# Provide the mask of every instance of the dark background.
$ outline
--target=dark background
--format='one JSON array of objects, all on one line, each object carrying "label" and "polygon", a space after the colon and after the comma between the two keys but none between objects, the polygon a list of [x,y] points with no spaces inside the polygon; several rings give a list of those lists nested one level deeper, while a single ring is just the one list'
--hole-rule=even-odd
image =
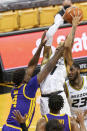
[{"label": "dark background", "polygon": [[[28,9],[31,8],[41,7],[45,7],[53,5],[53,6],[62,4],[62,0],[16,0],[8,1],[10,0],[7,1],[2,3],[1,1],[0,6],[0,12],[11,10]],[[83,2],[87,2],[87,0],[72,0],[72,3]]]}]

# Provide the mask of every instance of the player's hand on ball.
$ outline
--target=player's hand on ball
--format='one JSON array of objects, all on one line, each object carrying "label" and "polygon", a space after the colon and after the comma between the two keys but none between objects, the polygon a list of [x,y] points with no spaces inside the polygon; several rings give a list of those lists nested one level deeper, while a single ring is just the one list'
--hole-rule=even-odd
[{"label": "player's hand on ball", "polygon": [[[74,17],[79,17],[78,20],[79,21],[81,21],[83,18],[83,13],[81,9],[77,7],[70,7],[69,9],[68,7],[63,17],[64,19],[65,20],[70,23],[72,24]],[[80,23],[76,22],[77,25]]]},{"label": "player's hand on ball", "polygon": [[72,17],[72,25],[74,26],[78,26],[76,25],[80,24],[80,20],[82,16],[79,14],[79,8],[77,13],[75,9],[74,12],[74,17],[70,12],[70,14]]}]

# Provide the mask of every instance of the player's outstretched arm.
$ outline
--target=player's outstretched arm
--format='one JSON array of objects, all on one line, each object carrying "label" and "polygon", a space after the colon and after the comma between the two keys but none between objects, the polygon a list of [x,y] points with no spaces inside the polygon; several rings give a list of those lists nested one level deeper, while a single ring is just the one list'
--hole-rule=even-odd
[{"label": "player's outstretched arm", "polygon": [[54,22],[55,23],[51,26],[50,27],[46,33],[47,40],[46,45],[46,46],[50,46],[51,47],[53,41],[53,37],[56,32],[60,26],[61,24],[62,26],[64,19],[63,21],[63,17],[59,14],[58,13],[55,17]]},{"label": "player's outstretched arm", "polygon": [[46,38],[46,31],[45,31],[42,36],[41,41],[41,43],[38,48],[35,54],[31,60],[30,61],[28,65],[28,69],[27,67],[26,71],[24,79],[24,82],[28,82],[32,75],[38,63],[38,62],[42,48],[45,46],[46,41],[45,36]]},{"label": "player's outstretched arm", "polygon": [[56,32],[60,26],[61,24],[62,26],[64,19],[63,21],[63,17],[59,14],[58,13],[55,17],[54,22],[55,23],[51,26],[50,27],[46,33],[47,41],[44,49],[43,56],[42,64],[40,65],[42,65],[46,64],[49,60],[50,57],[52,53],[51,47],[53,39],[53,37]]},{"label": "player's outstretched arm", "polygon": [[70,15],[72,16],[72,28],[70,32],[65,41],[65,46],[71,48],[71,50],[74,42],[74,40],[76,29],[77,27],[80,22],[79,23],[81,16],[79,16],[79,11],[78,9],[78,15],[76,15],[77,12],[74,11],[74,15],[73,17],[71,13]]},{"label": "player's outstretched arm", "polygon": [[61,45],[56,49],[56,51],[54,55],[48,62],[42,70],[41,72],[40,70],[40,72],[37,76],[38,83],[40,84],[47,76],[52,70],[56,64],[57,62],[63,54],[64,49],[64,45],[65,44]]},{"label": "player's outstretched arm", "polygon": [[47,38],[49,38],[53,37],[57,30],[63,23],[64,22],[63,17],[59,14],[58,14],[55,16],[54,23],[52,26],[51,25],[46,34]]},{"label": "player's outstretched arm", "polygon": [[49,60],[52,53],[52,51],[51,46],[47,46],[45,45],[44,49],[42,63],[41,61],[41,66],[45,65]]},{"label": "player's outstretched arm", "polygon": [[64,53],[65,63],[67,68],[67,72],[68,71],[73,62],[72,57],[72,48],[74,41],[75,34],[77,26],[79,23],[80,17],[82,16],[79,16],[79,10],[78,12],[78,16],[73,17],[72,15],[73,18],[72,23],[72,28],[70,32],[65,41],[65,48]]}]

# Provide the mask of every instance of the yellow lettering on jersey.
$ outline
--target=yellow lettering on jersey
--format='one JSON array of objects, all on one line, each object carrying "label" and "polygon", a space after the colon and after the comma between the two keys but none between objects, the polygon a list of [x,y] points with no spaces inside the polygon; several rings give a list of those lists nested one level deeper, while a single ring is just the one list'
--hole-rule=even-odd
[{"label": "yellow lettering on jersey", "polygon": [[61,119],[57,120],[61,123],[59,124],[63,124],[64,126],[64,120]]},{"label": "yellow lettering on jersey", "polygon": [[17,103],[17,100],[18,90],[14,90],[14,95],[15,95],[12,101],[13,107],[16,107]]},{"label": "yellow lettering on jersey", "polygon": [[18,90],[14,90],[14,94],[18,94]]}]

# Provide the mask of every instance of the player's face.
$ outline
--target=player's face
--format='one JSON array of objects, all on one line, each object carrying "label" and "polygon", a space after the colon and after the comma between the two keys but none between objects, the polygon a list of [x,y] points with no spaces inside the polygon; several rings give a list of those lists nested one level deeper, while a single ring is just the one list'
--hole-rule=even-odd
[{"label": "player's face", "polygon": [[63,6],[67,6],[70,5],[71,7],[72,3],[71,0],[64,0],[63,5]]},{"label": "player's face", "polygon": [[78,77],[79,73],[79,69],[75,67],[72,65],[68,74],[68,79],[71,81],[77,80],[75,79]]}]

